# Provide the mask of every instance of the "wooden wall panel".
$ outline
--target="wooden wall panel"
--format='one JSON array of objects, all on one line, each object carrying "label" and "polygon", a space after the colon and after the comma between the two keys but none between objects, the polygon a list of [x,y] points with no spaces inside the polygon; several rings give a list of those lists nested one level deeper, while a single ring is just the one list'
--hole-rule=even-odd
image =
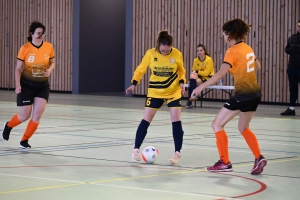
[{"label": "wooden wall panel", "polygon": [[72,28],[73,6],[73,0],[5,0],[1,0],[0,3],[0,25],[1,29],[0,34],[0,88],[15,88],[14,73],[15,65],[17,54],[21,46],[27,42],[28,31],[30,23],[35,20],[42,22],[46,27],[45,41],[51,42],[53,44],[55,51],[56,67],[50,78],[50,85],[51,90],[60,91],[72,91],[72,40]]},{"label": "wooden wall panel", "polygon": [[[288,37],[292,34],[296,33],[296,26],[297,22],[300,18],[300,4],[299,0],[281,0],[277,1],[269,0],[254,0],[252,1],[242,0],[142,0],[134,0],[133,55],[133,63],[132,70],[134,71],[140,62],[146,50],[155,46],[157,34],[162,30],[168,30],[174,36],[174,47],[178,48],[183,53],[185,66],[187,73],[187,80],[191,71],[193,60],[196,55],[196,48],[197,44],[201,43],[205,45],[215,64],[215,70],[218,71],[222,63],[225,51],[228,47],[224,41],[222,35],[222,27],[223,23],[231,19],[240,18],[252,25],[250,33],[247,38],[247,42],[253,49],[262,66],[262,70],[258,72],[258,81],[262,88],[263,96],[263,101],[270,102],[286,103],[289,102],[288,82],[286,72],[288,57],[284,50]],[[150,72],[148,72],[144,77],[142,82],[135,91],[134,94],[139,95],[146,95]],[[219,91],[215,91],[207,96],[208,98],[219,99],[227,99],[228,96]],[[229,73],[223,78],[223,83],[227,85],[233,85],[233,78]]]}]

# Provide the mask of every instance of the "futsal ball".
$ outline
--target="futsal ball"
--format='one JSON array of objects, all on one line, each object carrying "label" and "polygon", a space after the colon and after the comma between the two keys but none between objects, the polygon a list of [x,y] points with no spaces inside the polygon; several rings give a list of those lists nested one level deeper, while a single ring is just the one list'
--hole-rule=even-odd
[{"label": "futsal ball", "polygon": [[157,149],[155,147],[151,146],[148,146],[144,148],[142,154],[142,159],[147,163],[151,163],[155,162],[158,157],[159,153]]}]

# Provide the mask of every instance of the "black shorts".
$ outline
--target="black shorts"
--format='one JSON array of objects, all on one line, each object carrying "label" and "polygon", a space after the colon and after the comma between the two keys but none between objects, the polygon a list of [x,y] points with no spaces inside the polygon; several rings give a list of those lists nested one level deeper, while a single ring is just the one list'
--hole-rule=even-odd
[{"label": "black shorts", "polygon": [[181,101],[180,97],[179,99],[172,99],[174,98],[169,99],[165,99],[157,98],[147,97],[145,103],[145,107],[148,108],[158,109],[165,103],[166,103],[168,107],[176,107],[180,108],[182,107],[181,105]]},{"label": "black shorts", "polygon": [[259,98],[243,101],[238,101],[232,98],[227,101],[224,105],[224,107],[228,109],[233,111],[236,110],[240,110],[241,112],[245,112],[256,111],[256,110],[261,99],[260,96]]},{"label": "black shorts", "polygon": [[21,93],[17,94],[17,106],[21,106],[32,105],[34,102],[34,98],[37,97],[45,99],[48,103],[49,95],[49,93],[50,89],[48,80],[43,82],[34,82],[26,80],[25,80],[21,78],[20,85],[21,83]]}]

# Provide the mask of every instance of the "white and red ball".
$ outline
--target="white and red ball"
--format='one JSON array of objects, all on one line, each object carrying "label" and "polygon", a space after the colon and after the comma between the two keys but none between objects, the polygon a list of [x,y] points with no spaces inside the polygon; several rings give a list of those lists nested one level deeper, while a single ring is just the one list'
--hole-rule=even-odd
[{"label": "white and red ball", "polygon": [[142,152],[142,159],[147,163],[151,163],[155,162],[158,157],[159,153],[157,149],[155,147],[151,146],[148,146],[144,148]]}]

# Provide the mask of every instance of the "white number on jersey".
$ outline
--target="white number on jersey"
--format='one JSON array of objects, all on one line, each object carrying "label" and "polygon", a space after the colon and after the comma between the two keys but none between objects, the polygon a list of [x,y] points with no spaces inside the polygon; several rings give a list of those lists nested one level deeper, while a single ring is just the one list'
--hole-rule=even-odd
[{"label": "white number on jersey", "polygon": [[254,53],[250,53],[246,55],[247,60],[249,60],[247,63],[247,73],[254,71],[254,66],[251,67],[251,65],[254,63],[255,59],[254,61],[255,56]]},{"label": "white number on jersey", "polygon": [[28,58],[28,62],[34,62],[34,60],[35,56],[29,56]]}]

